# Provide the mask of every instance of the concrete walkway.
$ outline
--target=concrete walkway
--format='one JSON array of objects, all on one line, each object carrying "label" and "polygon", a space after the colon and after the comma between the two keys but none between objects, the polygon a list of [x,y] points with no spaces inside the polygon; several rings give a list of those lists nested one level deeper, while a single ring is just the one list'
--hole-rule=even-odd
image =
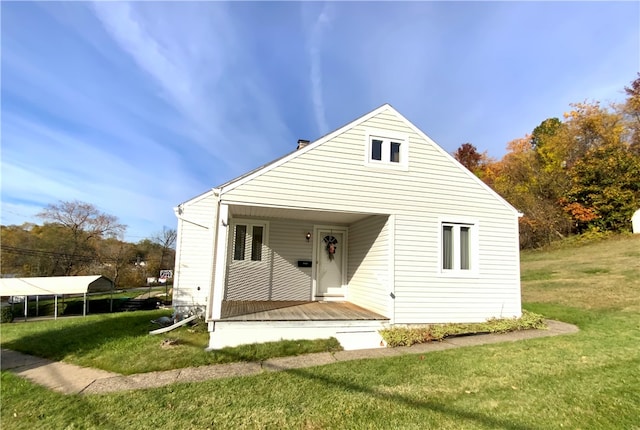
[{"label": "concrete walkway", "polygon": [[229,377],[253,375],[265,372],[273,372],[324,365],[342,361],[397,356],[407,354],[421,354],[455,348],[504,342],[574,333],[579,330],[576,326],[556,321],[547,320],[548,329],[519,331],[502,334],[487,334],[448,338],[443,341],[404,347],[316,353],[290,357],[273,358],[262,362],[243,362],[145,373],[126,376],[97,369],[87,368],[65,363],[52,361],[5,349],[0,352],[0,367],[40,385],[65,394],[98,394],[159,387],[174,383],[193,382]]}]

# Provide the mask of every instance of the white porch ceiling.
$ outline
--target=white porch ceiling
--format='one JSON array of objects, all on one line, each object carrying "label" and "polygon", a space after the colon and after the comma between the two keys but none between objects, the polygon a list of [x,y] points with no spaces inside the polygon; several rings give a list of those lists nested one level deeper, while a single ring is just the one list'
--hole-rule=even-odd
[{"label": "white porch ceiling", "polygon": [[380,215],[382,214],[358,212],[360,213],[333,211],[321,211],[309,209],[308,210],[287,208],[265,207],[238,205],[230,205],[230,213],[232,217],[265,218],[289,219],[307,221],[316,223],[337,224],[342,224],[347,225],[373,215]]}]

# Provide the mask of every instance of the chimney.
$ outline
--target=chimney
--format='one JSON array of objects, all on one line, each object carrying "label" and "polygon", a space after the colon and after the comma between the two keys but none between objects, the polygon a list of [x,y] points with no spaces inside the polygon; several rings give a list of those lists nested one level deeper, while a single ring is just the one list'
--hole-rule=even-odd
[{"label": "chimney", "polygon": [[297,150],[301,149],[308,145],[310,142],[309,140],[299,139],[297,143]]}]

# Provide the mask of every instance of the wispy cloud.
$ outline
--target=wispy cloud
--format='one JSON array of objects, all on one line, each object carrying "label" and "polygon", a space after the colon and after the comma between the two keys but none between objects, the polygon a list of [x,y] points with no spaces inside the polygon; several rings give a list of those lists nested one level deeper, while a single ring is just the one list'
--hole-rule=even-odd
[{"label": "wispy cloud", "polygon": [[[205,190],[281,155],[281,144],[294,144],[272,95],[272,84],[262,76],[258,60],[247,49],[247,41],[237,29],[224,4],[157,4],[104,2],[95,4],[15,4],[3,11],[3,34],[10,32],[12,38],[3,40],[3,87],[2,222],[7,222],[19,213],[32,215],[47,204],[60,200],[78,199],[91,202],[127,221],[130,235],[141,236],[152,226],[175,225],[171,207]],[[51,56],[57,51],[68,53],[62,60]],[[32,26],[40,30],[36,33],[26,30]]]},{"label": "wispy cloud", "polygon": [[[151,7],[141,3],[136,4],[99,2],[94,4],[95,11],[107,31],[122,49],[130,55],[137,65],[155,81],[164,97],[176,108],[195,143],[207,150],[216,161],[227,165],[230,172],[269,159],[261,143],[265,136],[280,137],[287,131],[265,91],[266,86],[261,85],[260,68],[253,58],[247,56],[244,41],[236,29],[224,3],[219,3],[212,6],[195,3],[181,4],[155,4]],[[244,123],[252,118],[236,116],[238,110],[269,113],[269,120],[247,127]],[[241,140],[244,147],[235,144]],[[261,130],[256,125],[265,126]]]},{"label": "wispy cloud", "polygon": [[[639,4],[633,3],[355,2],[300,3],[284,2],[9,2],[2,5],[2,222],[19,222],[19,214],[30,215],[56,200],[80,199],[91,202],[130,225],[129,235],[142,236],[175,224],[174,205],[292,150],[297,138],[315,138],[388,101],[450,152],[466,140],[498,157],[508,141],[532,130],[541,120],[565,111],[570,101],[619,98],[621,88],[635,78],[640,54]],[[606,32],[581,32],[585,28],[606,28]],[[529,26],[536,21],[545,31]]]},{"label": "wispy cloud", "polygon": [[309,45],[309,51],[311,67],[310,68],[311,93],[317,127],[322,135],[330,132],[326,117],[323,91],[322,64],[323,35],[330,26],[331,18],[331,5],[328,3],[324,3],[321,11],[314,23],[310,36]]},{"label": "wispy cloud", "polygon": [[[202,136],[202,129],[211,131],[206,115],[210,109],[206,99],[206,83],[210,82],[214,87],[220,77],[220,71],[224,58],[220,58],[216,62],[199,56],[214,52],[223,52],[223,50],[203,50],[193,49],[194,44],[184,37],[191,32],[181,34],[167,28],[171,22],[159,23],[154,34],[150,22],[154,16],[163,16],[159,12],[147,11],[152,17],[146,17],[143,10],[145,6],[141,4],[97,2],[93,5],[97,15],[107,31],[122,49],[127,52],[139,67],[157,83],[168,102],[175,106],[185,119],[191,121],[198,142],[205,140],[206,136]],[[212,34],[198,34],[209,43],[214,45],[218,39]],[[195,68],[200,63],[206,63],[209,67],[205,74]],[[194,24],[200,21],[195,19]]]},{"label": "wispy cloud", "polygon": [[[176,176],[170,171],[163,174],[163,164],[151,162],[147,165],[142,165],[135,159],[109,151],[109,141],[95,135],[90,139],[9,114],[3,116],[3,139],[8,139],[12,144],[3,149],[2,170],[3,222],[17,213],[35,214],[47,204],[60,200],[79,200],[93,203],[102,210],[130,221],[133,235],[143,235],[151,225],[172,225],[171,208],[166,202],[167,197],[172,198],[177,202],[182,188],[195,188],[189,175]],[[10,204],[8,214],[4,214],[5,204]],[[158,172],[150,177],[149,172]]]}]

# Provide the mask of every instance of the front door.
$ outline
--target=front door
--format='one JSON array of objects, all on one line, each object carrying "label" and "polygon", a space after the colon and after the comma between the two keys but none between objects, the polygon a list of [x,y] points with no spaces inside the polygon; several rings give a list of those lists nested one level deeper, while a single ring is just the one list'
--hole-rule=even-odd
[{"label": "front door", "polygon": [[344,297],[346,244],[346,230],[342,229],[338,230],[332,229],[318,229],[315,234],[316,244],[316,297],[323,298],[340,297]]}]

